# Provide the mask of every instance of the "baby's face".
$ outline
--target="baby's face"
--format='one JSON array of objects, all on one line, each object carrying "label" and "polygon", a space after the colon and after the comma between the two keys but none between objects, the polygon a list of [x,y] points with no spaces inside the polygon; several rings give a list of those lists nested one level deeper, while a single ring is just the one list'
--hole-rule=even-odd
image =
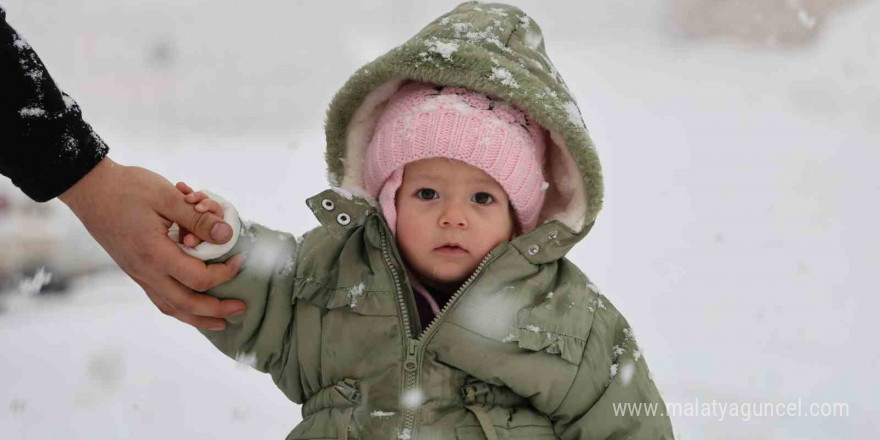
[{"label": "baby's face", "polygon": [[[499,183],[480,169],[456,160],[445,158],[428,158],[405,165],[402,184],[396,195],[397,224],[396,237],[398,245],[408,265],[425,285],[446,291],[457,289],[476,268],[488,252],[501,242],[512,239],[514,222],[507,195]],[[448,242],[458,243],[458,248],[445,247]]]}]

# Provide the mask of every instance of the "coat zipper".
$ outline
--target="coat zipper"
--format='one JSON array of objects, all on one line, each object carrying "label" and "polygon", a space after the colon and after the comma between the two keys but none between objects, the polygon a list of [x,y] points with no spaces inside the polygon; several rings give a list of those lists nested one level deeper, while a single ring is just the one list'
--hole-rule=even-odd
[{"label": "coat zipper", "polygon": [[[457,290],[444,306],[441,310],[439,314],[435,316],[417,339],[409,341],[412,353],[411,357],[414,362],[413,375],[414,375],[412,388],[409,390],[418,390],[419,386],[418,381],[419,376],[417,374],[420,361],[421,350],[432,335],[439,323],[445,316],[447,311],[463,294],[478,276],[481,272],[486,264],[491,260],[492,254],[488,253],[481,261],[476,269],[465,282]],[[420,405],[412,409],[408,408],[406,423],[403,431],[412,434],[414,427],[416,414]],[[420,400],[421,398],[421,393],[417,393]],[[407,355],[408,362],[411,355]]]},{"label": "coat zipper", "polygon": [[406,398],[417,390],[416,379],[418,345],[418,341],[413,338],[413,333],[406,303],[406,299],[403,294],[400,283],[400,279],[390,256],[388,249],[386,236],[384,231],[380,229],[383,256],[387,266],[391,272],[394,281],[396,292],[398,305],[401,315],[407,344],[406,349],[406,359],[404,363],[405,376],[404,397],[404,427],[402,433],[410,433],[415,419],[415,412],[411,403]]},{"label": "coat zipper", "polygon": [[431,334],[447,311],[469,287],[481,272],[484,267],[492,258],[492,252],[488,253],[481,261],[476,269],[469,277],[457,290],[440,311],[423,331],[418,339],[413,338],[413,333],[405,299],[401,288],[399,277],[388,251],[387,241],[384,230],[380,233],[383,255],[387,266],[392,273],[407,340],[406,355],[403,368],[406,372],[404,396],[405,414],[404,426],[402,433],[406,438],[411,438],[413,431],[417,411],[421,404],[422,395],[419,391],[418,376],[419,359],[424,342],[428,340]]},{"label": "coat zipper", "polygon": [[424,329],[418,340],[421,342],[425,342],[429,339],[431,331],[436,327],[438,322],[444,317],[446,312],[458,299],[462,295],[481,272],[486,264],[491,260],[492,256],[490,251],[481,261],[475,270],[465,282],[459,288],[447,302],[440,311]]},{"label": "coat zipper", "polygon": [[380,231],[380,235],[381,239],[383,256],[388,267],[392,274],[395,286],[399,308],[401,312],[403,322],[403,326],[405,331],[407,340],[413,339],[413,333],[409,316],[407,309],[406,301],[401,288],[400,279],[391,258],[387,245],[387,240],[384,231]]}]

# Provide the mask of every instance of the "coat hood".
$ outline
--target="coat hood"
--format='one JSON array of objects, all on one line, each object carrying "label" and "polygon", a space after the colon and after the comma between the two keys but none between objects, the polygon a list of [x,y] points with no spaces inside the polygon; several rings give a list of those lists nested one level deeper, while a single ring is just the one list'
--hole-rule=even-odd
[{"label": "coat hood", "polygon": [[[546,54],[543,36],[539,25],[519,9],[508,4],[466,2],[433,21],[408,41],[360,68],[333,98],[328,110],[325,125],[327,143],[326,156],[329,183],[370,199],[363,189],[362,168],[364,158],[377,122],[389,98],[407,81],[423,81],[442,85],[463,87],[498,97],[524,110],[548,131],[544,172],[549,184],[537,227],[527,235],[548,233],[542,225],[555,223],[550,233],[553,240],[567,242],[555,253],[557,258],[588,233],[601,209],[603,197],[602,175],[599,160],[576,102],[563,79]],[[556,238],[561,231],[566,236]]]}]

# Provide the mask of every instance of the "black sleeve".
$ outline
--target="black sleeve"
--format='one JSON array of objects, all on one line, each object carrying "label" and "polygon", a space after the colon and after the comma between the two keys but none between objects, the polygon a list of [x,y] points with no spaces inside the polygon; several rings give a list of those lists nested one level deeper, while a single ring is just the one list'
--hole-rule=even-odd
[{"label": "black sleeve", "polygon": [[108,153],[108,147],[82,118],[80,109],[73,99],[58,89],[42,62],[29,44],[6,23],[4,10],[0,6],[0,173],[10,178],[14,184],[35,201],[42,202],[52,199],[65,191],[91,170]]}]

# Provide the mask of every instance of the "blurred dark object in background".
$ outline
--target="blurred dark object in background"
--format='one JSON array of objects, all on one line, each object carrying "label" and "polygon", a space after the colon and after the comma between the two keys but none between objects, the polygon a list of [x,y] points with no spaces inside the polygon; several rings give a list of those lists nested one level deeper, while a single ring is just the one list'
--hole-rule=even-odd
[{"label": "blurred dark object in background", "polygon": [[96,270],[113,267],[112,260],[88,234],[73,214],[57,200],[44,203],[33,202],[6,178],[0,178],[0,291],[18,291],[20,287],[30,285],[36,279],[42,279],[38,286],[24,289],[38,293],[64,291],[70,278]]}]

